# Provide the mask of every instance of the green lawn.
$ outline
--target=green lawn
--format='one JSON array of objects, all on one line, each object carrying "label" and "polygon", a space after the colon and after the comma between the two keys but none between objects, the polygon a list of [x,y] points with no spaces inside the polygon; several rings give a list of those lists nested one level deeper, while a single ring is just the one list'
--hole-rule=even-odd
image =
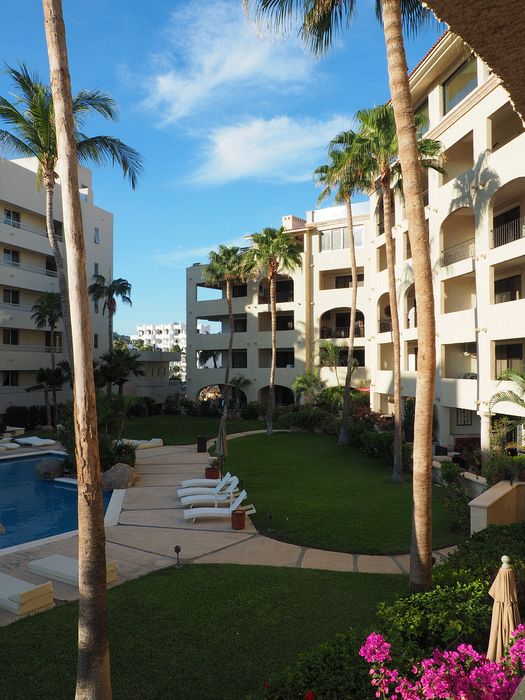
[{"label": "green lawn", "polygon": [[[165,444],[195,444],[198,436],[204,435],[210,438],[216,438],[218,430],[220,418],[215,418],[184,416],[167,416],[163,415],[144,418],[126,419],[124,438],[135,439],[149,439],[155,437],[161,437]],[[228,434],[252,430],[260,430],[265,428],[264,422],[256,420],[228,420]]]},{"label": "green lawn", "polygon": [[[410,543],[411,483],[393,484],[389,467],[380,461],[366,457],[358,449],[338,447],[334,437],[307,433],[278,433],[269,438],[265,435],[242,438],[230,442],[226,469],[240,477],[248,493],[248,500],[256,506],[257,512],[252,518],[259,531],[277,539],[310,547],[356,553],[382,554],[408,552]],[[455,544],[457,536],[450,532],[441,488],[434,487],[433,502],[434,548]]]},{"label": "green lawn", "polygon": [[[142,700],[225,700],[240,699],[261,688],[263,680],[294,661],[298,655],[352,626],[364,632],[372,627],[377,603],[405,592],[408,583],[404,576],[358,574],[281,568],[223,565],[193,565],[178,569],[170,568],[124,584],[109,591],[111,664],[115,700],[135,698]],[[3,660],[0,678],[0,697],[12,700],[68,700],[74,696],[77,604],[67,604],[0,629],[0,644]]]}]

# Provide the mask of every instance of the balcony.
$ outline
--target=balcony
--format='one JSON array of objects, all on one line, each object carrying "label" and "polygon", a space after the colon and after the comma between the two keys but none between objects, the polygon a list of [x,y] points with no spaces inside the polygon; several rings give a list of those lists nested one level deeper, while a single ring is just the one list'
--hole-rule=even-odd
[{"label": "balcony", "polygon": [[495,248],[502,246],[525,237],[525,217],[520,217],[493,228],[491,233],[492,241],[492,247]]},{"label": "balcony", "polygon": [[23,263],[15,262],[3,259],[5,260],[0,260],[0,265],[3,266],[13,268],[43,275],[56,278],[57,276],[57,271],[25,264]]},{"label": "balcony", "polygon": [[[41,345],[9,344],[0,344],[0,351],[11,351],[30,352],[51,353],[51,346]],[[54,351],[58,354],[62,354],[62,348],[57,347]]]},{"label": "balcony", "polygon": [[[29,225],[22,221],[16,221],[9,217],[4,217],[2,223],[7,226],[11,227],[11,228],[29,232],[43,237],[48,238],[47,231],[46,229]],[[62,240],[62,235],[60,231],[56,231],[56,235],[57,239]],[[56,221],[55,223],[55,231],[56,229]]]},{"label": "balcony", "polygon": [[389,320],[379,320],[378,323],[378,332],[381,333],[387,333],[392,331],[392,322]]},{"label": "balcony", "polygon": [[[326,328],[328,327],[321,328],[320,335],[321,339],[332,339],[349,338],[350,332],[350,328],[344,326],[340,327]],[[364,325],[362,321],[357,321],[355,324],[355,337],[364,337]]]},{"label": "balcony", "polygon": [[466,259],[473,258],[475,251],[475,240],[473,237],[462,242],[444,249],[441,254],[441,266],[444,267]]}]

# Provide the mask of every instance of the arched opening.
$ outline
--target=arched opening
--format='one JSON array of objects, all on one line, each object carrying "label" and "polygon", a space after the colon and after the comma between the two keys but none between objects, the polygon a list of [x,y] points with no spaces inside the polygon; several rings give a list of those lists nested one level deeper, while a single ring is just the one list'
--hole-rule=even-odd
[{"label": "arched opening", "polygon": [[[274,402],[276,406],[287,405],[294,405],[294,395],[291,388],[280,385],[274,385]],[[259,402],[264,406],[266,406],[268,401],[268,395],[269,387],[265,386],[260,389],[259,394]]]},{"label": "arched opening", "polygon": [[413,328],[417,328],[417,314],[415,294],[415,287],[412,283],[407,289],[405,296],[405,322],[404,326],[406,329]]},{"label": "arched opening", "polygon": [[392,327],[390,300],[390,296],[388,292],[386,292],[378,299],[378,332],[391,332]]},{"label": "arched opening", "polygon": [[521,177],[513,180],[498,189],[492,200],[492,236],[491,244],[493,248],[502,246],[525,237],[525,178]]},{"label": "arched opening", "polygon": [[469,207],[461,207],[448,215],[441,225],[441,265],[446,266],[473,257],[475,249],[475,222],[473,210]]},{"label": "arched opening", "polygon": [[218,406],[220,404],[222,397],[222,385],[217,384],[213,384],[202,387],[197,393],[196,396],[196,401],[208,401]]},{"label": "arched opening", "polygon": [[[320,318],[320,335],[321,339],[343,338],[348,338],[350,329],[350,308],[346,307],[342,307],[329,310],[323,313]],[[365,319],[364,315],[360,310],[356,310],[355,333],[355,337],[364,337],[365,331]]]}]

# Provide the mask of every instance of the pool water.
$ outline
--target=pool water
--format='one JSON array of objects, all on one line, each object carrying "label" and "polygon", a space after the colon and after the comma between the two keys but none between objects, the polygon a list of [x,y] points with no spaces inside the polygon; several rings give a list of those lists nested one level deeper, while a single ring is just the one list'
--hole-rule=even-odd
[{"label": "pool water", "polygon": [[[0,550],[5,548],[74,530],[78,528],[77,511],[77,485],[37,479],[35,475],[35,466],[48,455],[59,459],[61,456],[41,454],[36,457],[28,457],[9,460],[0,460],[0,522],[5,529],[5,533],[0,535]],[[104,511],[106,509],[112,494],[104,492]]]}]

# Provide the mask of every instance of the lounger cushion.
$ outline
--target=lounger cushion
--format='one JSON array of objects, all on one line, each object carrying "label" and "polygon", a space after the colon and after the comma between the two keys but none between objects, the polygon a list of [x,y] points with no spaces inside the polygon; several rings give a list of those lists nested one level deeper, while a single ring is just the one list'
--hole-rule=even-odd
[{"label": "lounger cushion", "polygon": [[135,450],[139,450],[159,447],[163,447],[163,440],[160,438],[153,438],[149,440],[141,440],[123,439],[119,441],[122,444],[133,446]]},{"label": "lounger cushion", "polygon": [[50,446],[56,444],[56,440],[46,439],[42,439],[35,436],[34,437],[16,438],[16,442],[20,445],[27,445],[37,447]]},{"label": "lounger cushion", "polygon": [[[28,562],[28,567],[31,571],[40,575],[48,576],[51,578],[71,585],[78,586],[78,560],[61,555],[51,555],[41,559]],[[107,569],[107,583],[111,583],[117,580],[117,572],[118,568],[115,561],[110,561],[106,563]]]},{"label": "lounger cushion", "polygon": [[42,609],[48,608],[54,606],[53,595],[53,585],[49,581],[40,585],[36,585],[13,577],[6,574],[0,573],[0,607],[14,613],[22,615]]}]

